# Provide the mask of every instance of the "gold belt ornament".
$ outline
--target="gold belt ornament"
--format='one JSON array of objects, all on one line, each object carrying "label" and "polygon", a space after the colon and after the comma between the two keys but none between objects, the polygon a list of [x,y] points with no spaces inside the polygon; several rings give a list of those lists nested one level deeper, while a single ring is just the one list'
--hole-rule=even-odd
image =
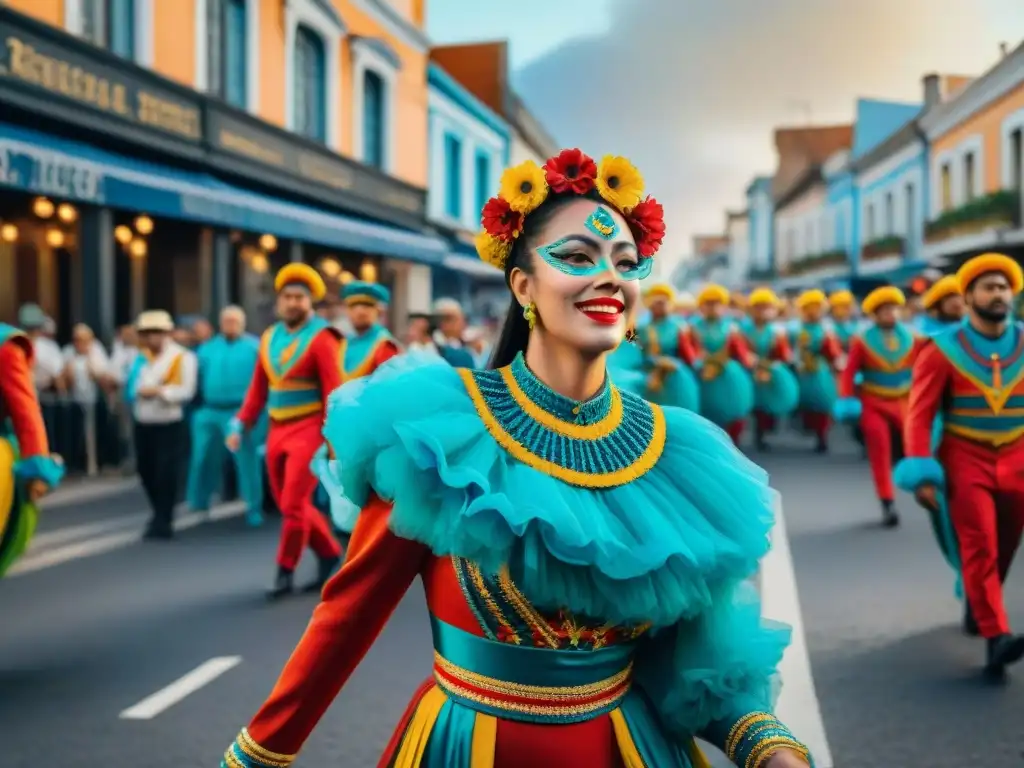
[{"label": "gold belt ornament", "polygon": [[700,374],[703,381],[712,381],[721,375],[729,358],[727,351],[723,350],[708,356],[705,360]]},{"label": "gold belt ornament", "polygon": [[754,377],[755,382],[762,384],[770,382],[772,373],[771,370],[772,361],[764,360],[759,360],[755,368]]}]

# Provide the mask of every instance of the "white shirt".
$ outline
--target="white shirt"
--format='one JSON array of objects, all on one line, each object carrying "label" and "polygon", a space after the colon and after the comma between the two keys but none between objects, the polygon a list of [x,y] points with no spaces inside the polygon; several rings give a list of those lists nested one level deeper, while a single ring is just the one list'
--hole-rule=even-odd
[{"label": "white shirt", "polygon": [[65,363],[65,359],[58,344],[50,338],[43,336],[39,336],[33,340],[34,353],[33,360],[33,372],[36,389],[42,391],[49,389],[53,384],[54,380],[62,373]]},{"label": "white shirt", "polygon": [[427,354],[436,356],[440,354],[436,345],[431,341],[425,342],[411,342],[406,345],[406,351],[412,353]]},{"label": "white shirt", "polygon": [[109,373],[119,384],[123,385],[126,381],[135,359],[139,352],[137,347],[129,346],[120,341],[115,341],[110,359]]},{"label": "white shirt", "polygon": [[[184,419],[184,407],[195,395],[197,379],[197,360],[195,354],[172,341],[167,341],[159,354],[151,360],[144,360],[132,384],[133,414],[136,421],[142,424],[167,424]],[[138,389],[157,386],[160,395],[152,398],[141,398],[137,396]],[[173,376],[176,367],[178,376]]]},{"label": "white shirt", "polygon": [[71,394],[75,402],[85,405],[95,404],[99,398],[100,391],[94,377],[106,374],[109,369],[109,360],[105,350],[100,342],[94,341],[87,354],[79,354],[73,345],[69,345],[64,348],[63,355],[65,364],[70,366],[72,376],[71,387]]}]

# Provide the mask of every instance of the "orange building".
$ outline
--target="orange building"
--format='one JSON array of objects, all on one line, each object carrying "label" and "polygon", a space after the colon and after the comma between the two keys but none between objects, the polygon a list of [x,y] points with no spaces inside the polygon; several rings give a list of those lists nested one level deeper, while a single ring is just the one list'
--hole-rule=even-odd
[{"label": "orange building", "polygon": [[949,94],[945,101],[923,116],[920,123],[930,143],[930,213],[925,233],[926,253],[930,258],[965,257],[993,248],[1024,253],[1024,228],[1022,218],[1024,191],[1024,48],[1023,44],[1011,52],[1004,49],[1001,60],[987,73],[973,80],[962,78],[959,89]]},{"label": "orange building", "polygon": [[[267,282],[275,267],[291,258],[317,264],[329,280],[369,259],[392,288],[396,316],[429,300],[430,267],[444,256],[444,244],[424,233],[427,172],[427,67],[429,55],[421,0],[10,0],[0,7],[0,32],[6,42],[0,72],[0,151],[25,172],[0,194],[0,236],[0,281],[16,287],[0,291],[0,319],[8,319],[19,302],[37,301],[64,326],[82,319],[104,336],[143,306],[163,306],[178,314],[209,314],[228,301],[242,301],[257,317],[268,314]],[[80,212],[73,222],[37,216],[36,197]],[[140,214],[157,223],[150,236],[133,225]],[[111,279],[85,291],[92,272]],[[81,266],[56,251],[81,251]],[[70,283],[80,295],[57,295]]]}]

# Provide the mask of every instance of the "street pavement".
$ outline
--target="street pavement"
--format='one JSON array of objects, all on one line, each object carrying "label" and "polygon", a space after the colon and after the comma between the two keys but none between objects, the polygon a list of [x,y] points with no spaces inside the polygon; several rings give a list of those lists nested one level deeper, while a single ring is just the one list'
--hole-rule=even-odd
[{"label": "street pavement", "polygon": [[[7,768],[59,765],[63,768],[200,768],[217,765],[225,747],[265,697],[304,628],[316,601],[310,596],[268,606],[261,594],[272,575],[277,521],[253,531],[234,510],[216,511],[212,522],[186,517],[189,528],[170,543],[138,543],[143,507],[138,491],[127,486],[107,498],[55,506],[44,514],[42,544],[24,558],[21,571],[0,582],[0,765]],[[952,578],[934,547],[925,518],[906,497],[900,500],[905,525],[893,532],[881,529],[865,463],[849,440],[837,439],[834,454],[818,456],[789,439],[761,458],[782,496],[817,696],[801,706],[820,706],[834,762],[820,768],[1021,768],[1024,764],[1024,665],[1007,685],[998,687],[981,683],[982,642],[959,634],[959,608],[952,595]],[[413,690],[430,671],[431,655],[426,610],[418,587],[407,595],[380,638],[308,742],[298,765],[372,768]],[[1019,568],[1010,577],[1008,604],[1018,625],[1024,627],[1024,576]],[[115,525],[129,533],[116,547],[89,547]],[[807,682],[783,679],[783,696]]]}]

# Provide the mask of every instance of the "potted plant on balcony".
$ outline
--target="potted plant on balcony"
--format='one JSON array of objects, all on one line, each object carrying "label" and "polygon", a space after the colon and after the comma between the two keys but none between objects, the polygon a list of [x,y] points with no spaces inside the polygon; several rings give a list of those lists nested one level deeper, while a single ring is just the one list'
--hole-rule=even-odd
[{"label": "potted plant on balcony", "polygon": [[831,250],[828,251],[804,257],[792,263],[789,270],[790,274],[802,274],[816,270],[825,267],[841,265],[847,262],[848,256],[846,252],[842,250]]},{"label": "potted plant on balcony", "polygon": [[863,247],[861,253],[861,259],[867,261],[884,258],[896,255],[903,255],[905,242],[902,237],[895,235],[889,235],[870,242]]},{"label": "potted plant on balcony", "polygon": [[939,217],[925,224],[925,238],[927,242],[935,242],[961,236],[969,235],[999,227],[1012,227],[1018,223],[1020,204],[1019,194],[1009,190],[1001,190],[994,193],[977,198],[957,208],[943,212]]}]

